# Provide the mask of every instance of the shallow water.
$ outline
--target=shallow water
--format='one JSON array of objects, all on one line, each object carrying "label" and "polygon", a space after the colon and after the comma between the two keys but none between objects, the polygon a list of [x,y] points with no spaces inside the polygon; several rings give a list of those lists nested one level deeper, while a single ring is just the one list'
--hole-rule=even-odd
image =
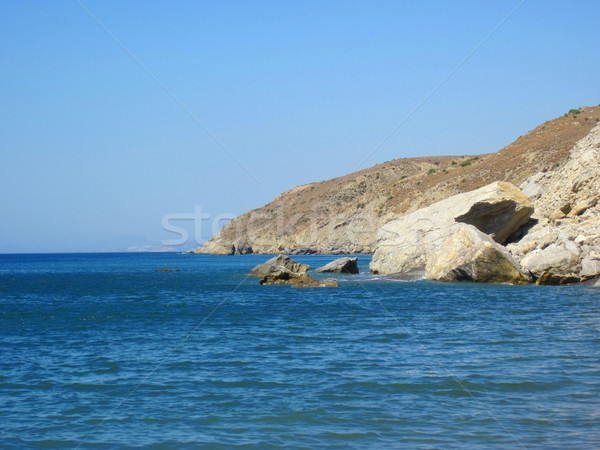
[{"label": "shallow water", "polygon": [[[333,275],[342,284],[336,289],[293,289],[288,286],[260,286],[257,279],[245,275],[251,267],[269,258],[264,256],[219,257],[170,254],[85,254],[79,255],[0,255],[0,448],[122,448],[126,447],[297,448],[591,448],[600,446],[600,292],[597,288],[454,284],[385,280],[367,274],[369,257],[360,257],[361,275]],[[327,256],[300,256],[294,258],[315,267],[335,259]],[[178,272],[154,272],[163,267],[182,270]]]}]

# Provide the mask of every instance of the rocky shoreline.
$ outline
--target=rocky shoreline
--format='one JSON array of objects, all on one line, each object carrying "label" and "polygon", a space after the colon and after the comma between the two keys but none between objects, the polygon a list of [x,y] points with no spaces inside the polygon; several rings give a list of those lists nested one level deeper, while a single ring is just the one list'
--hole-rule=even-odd
[{"label": "rocky shoreline", "polygon": [[495,183],[471,192],[454,196],[384,225],[378,232],[376,249],[370,266],[373,273],[398,273],[416,269],[424,269],[426,278],[443,281],[467,281],[551,284],[564,284],[582,282],[600,277],[600,126],[596,126],[575,145],[566,164],[556,170],[536,173],[523,182],[520,189],[507,183]]},{"label": "rocky shoreline", "polygon": [[[518,187],[509,182],[498,181],[470,191],[457,194],[386,222],[378,229],[372,251],[371,272],[375,274],[399,274],[421,270],[427,279],[441,281],[464,281],[519,284],[530,283],[555,285],[584,282],[597,279],[596,285],[600,285],[600,125],[596,125],[581,139],[576,142],[565,162],[552,168],[542,167],[540,171],[531,173]],[[255,253],[252,246],[239,240],[228,248],[217,248],[223,245],[216,242],[196,252],[208,251],[214,254],[242,254]],[[299,254],[324,254],[315,246],[307,248],[281,248],[278,253]],[[355,253],[364,253],[364,248],[357,248]],[[344,248],[339,253],[353,253]]]},{"label": "rocky shoreline", "polygon": [[523,182],[520,189],[508,183],[498,182],[470,192],[454,196],[384,225],[378,232],[376,248],[370,267],[372,272],[390,274],[422,269],[427,279],[442,281],[466,281],[550,284],[554,285],[582,282],[600,277],[600,128],[598,125],[575,145],[566,164],[556,170],[536,173]]}]

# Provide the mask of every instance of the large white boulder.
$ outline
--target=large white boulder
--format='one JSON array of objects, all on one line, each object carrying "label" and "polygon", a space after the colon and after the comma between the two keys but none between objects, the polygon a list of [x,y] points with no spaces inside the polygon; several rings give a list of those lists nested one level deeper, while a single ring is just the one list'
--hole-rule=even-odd
[{"label": "large white boulder", "polygon": [[378,230],[376,246],[370,267],[372,272],[378,274],[388,274],[404,272],[412,270],[424,270],[429,258],[440,249],[441,244],[458,231],[460,222],[472,225],[484,233],[490,235],[495,242],[504,243],[511,234],[528,221],[533,211],[530,199],[514,185],[504,182],[496,182],[476,190],[456,195],[388,223]]},{"label": "large white boulder", "polygon": [[520,267],[504,247],[494,241],[487,235],[470,225],[459,224],[456,231],[451,237],[444,241],[438,250],[428,259],[425,275],[427,279],[441,281],[467,281],[491,283],[526,283],[531,280],[521,272]]}]

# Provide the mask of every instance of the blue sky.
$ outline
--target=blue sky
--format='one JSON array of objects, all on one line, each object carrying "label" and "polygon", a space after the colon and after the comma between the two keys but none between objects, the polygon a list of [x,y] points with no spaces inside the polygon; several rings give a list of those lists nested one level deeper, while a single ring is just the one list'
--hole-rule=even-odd
[{"label": "blue sky", "polygon": [[[575,107],[600,103],[600,63],[597,30],[600,2],[527,1],[407,120],[408,115],[519,5],[521,1],[297,1],[246,2],[50,1],[3,2],[0,18],[0,123],[1,251],[86,251],[160,241],[178,237],[163,230],[162,219],[166,214],[193,213],[197,206],[212,217],[234,215],[263,205],[283,191],[305,183],[327,179],[398,157],[495,152],[542,122]],[[362,165],[363,160],[400,124],[399,130]],[[205,221],[203,238],[211,236],[211,221]],[[128,54],[102,26],[121,42]]]}]

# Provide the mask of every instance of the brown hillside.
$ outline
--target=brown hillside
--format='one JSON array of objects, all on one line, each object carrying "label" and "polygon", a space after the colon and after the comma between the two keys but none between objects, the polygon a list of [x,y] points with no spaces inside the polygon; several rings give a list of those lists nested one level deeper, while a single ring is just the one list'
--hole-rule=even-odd
[{"label": "brown hillside", "polygon": [[508,181],[518,185],[531,174],[555,169],[566,161],[574,144],[586,135],[600,119],[600,106],[572,110],[563,116],[546,122],[496,153],[470,156],[445,156],[397,159],[331,180],[300,186],[285,192],[263,207],[248,212],[234,219],[197,252],[224,254],[237,253],[275,253],[285,251],[292,253],[314,252],[323,253],[348,253],[371,252],[376,229],[388,221],[458,193],[472,190],[496,181]]}]

